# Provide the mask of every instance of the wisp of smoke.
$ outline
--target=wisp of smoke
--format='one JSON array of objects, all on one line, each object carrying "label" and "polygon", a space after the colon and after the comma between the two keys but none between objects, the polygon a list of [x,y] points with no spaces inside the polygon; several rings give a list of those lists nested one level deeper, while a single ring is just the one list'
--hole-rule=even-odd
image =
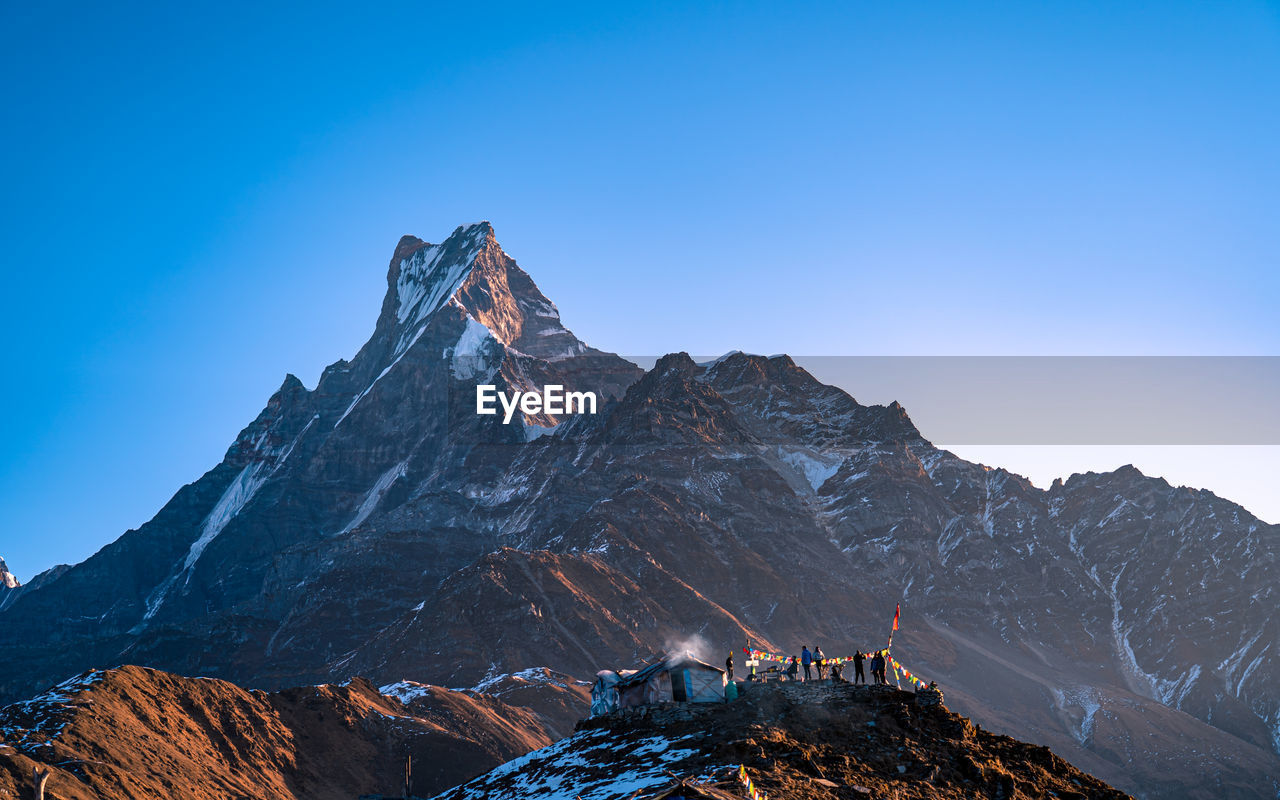
[{"label": "wisp of smoke", "polygon": [[682,653],[689,652],[696,658],[703,661],[712,662],[712,649],[710,644],[701,634],[694,634],[683,638],[667,638],[664,643],[664,648],[667,653]]}]

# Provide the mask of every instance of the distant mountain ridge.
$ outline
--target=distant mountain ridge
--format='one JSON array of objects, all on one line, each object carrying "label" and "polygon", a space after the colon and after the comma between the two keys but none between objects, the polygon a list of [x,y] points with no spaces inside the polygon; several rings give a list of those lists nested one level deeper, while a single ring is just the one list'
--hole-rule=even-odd
[{"label": "distant mountain ridge", "polygon": [[[829,655],[878,645],[895,601],[903,602],[905,627],[895,640],[904,664],[945,684],[956,708],[986,724],[1044,744],[1123,789],[1154,796],[1209,796],[1228,774],[1272,798],[1280,762],[1280,664],[1276,660],[1280,530],[1208,492],[1178,489],[1131,468],[1074,476],[1043,491],[1009,472],[969,463],[927,442],[900,405],[863,406],[837,387],[823,385],[785,356],[730,355],[701,366],[684,354],[667,355],[648,372],[582,342],[561,324],[558,310],[502,249],[487,222],[458,228],[439,245],[403,237],[388,267],[388,288],[373,335],[353,358],[330,365],[312,390],[290,375],[214,469],[180,490],[152,520],[84,561],[0,594],[0,620],[12,644],[0,670],[0,697],[18,699],[90,666],[131,662],[265,687],[341,680],[362,673],[387,684],[404,679],[458,686],[541,665],[579,676],[637,660],[696,633],[721,652],[750,642],[781,652],[820,642]],[[518,390],[554,383],[601,393],[604,403],[596,416],[524,415],[510,425],[473,413],[478,381]]]}]

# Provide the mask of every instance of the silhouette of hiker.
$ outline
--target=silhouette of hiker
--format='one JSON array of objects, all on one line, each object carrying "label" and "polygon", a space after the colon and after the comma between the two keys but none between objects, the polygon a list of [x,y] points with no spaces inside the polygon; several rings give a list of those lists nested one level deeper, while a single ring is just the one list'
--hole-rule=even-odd
[{"label": "silhouette of hiker", "polygon": [[861,651],[857,651],[853,658],[855,670],[854,683],[861,681],[865,686],[866,678],[864,672],[864,664],[865,656]]},{"label": "silhouette of hiker", "polygon": [[801,660],[803,668],[805,681],[809,681],[811,678],[811,667],[813,659],[812,654],[807,646],[802,647]]},{"label": "silhouette of hiker", "polygon": [[733,681],[734,676],[733,672],[734,668],[734,656],[733,651],[730,651],[726,660],[727,681]]},{"label": "silhouette of hiker", "polygon": [[825,655],[819,646],[814,648],[813,655],[813,659],[816,666],[818,680],[823,680],[825,677],[826,668],[825,661]]}]

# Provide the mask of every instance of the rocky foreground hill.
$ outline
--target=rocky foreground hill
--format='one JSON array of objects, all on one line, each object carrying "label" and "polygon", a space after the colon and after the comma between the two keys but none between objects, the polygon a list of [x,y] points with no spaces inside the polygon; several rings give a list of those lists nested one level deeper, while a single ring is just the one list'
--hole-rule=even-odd
[{"label": "rocky foreground hill", "polygon": [[942,707],[918,706],[915,694],[881,686],[775,684],[754,686],[730,704],[658,706],[625,710],[584,721],[572,736],[506,764],[440,796],[435,800],[559,800],[624,800],[657,792],[679,780],[723,790],[731,797],[745,796],[738,770],[741,766],[756,787],[778,800],[870,800],[877,797],[904,800],[1058,798],[1065,800],[1123,800],[1129,796],[1078,770],[1047,749],[988,732]]},{"label": "rocky foreground hill", "polygon": [[[94,665],[135,663],[267,689],[369,676],[380,686],[404,680],[464,687],[541,667],[588,679],[601,667],[626,667],[696,634],[719,654],[746,644],[792,654],[807,643],[839,656],[882,643],[896,601],[904,608],[896,654],[909,668],[944,685],[953,707],[991,728],[1048,746],[1091,773],[1143,797],[1275,797],[1280,763],[1280,530],[1212,493],[1168,484],[1131,468],[1073,476],[1044,490],[1009,472],[967,462],[929,442],[900,405],[869,406],[815,379],[789,358],[736,354],[702,364],[678,352],[645,371],[574,337],[552,304],[482,223],[458,228],[440,244],[402,238],[388,266],[387,291],[372,336],[353,358],[329,365],[313,389],[290,375],[211,471],[178,491],[156,516],[88,559],[0,589],[5,658],[0,661],[0,700],[21,700]],[[597,415],[518,414],[511,424],[473,411],[479,382],[510,392],[555,384],[601,396]]]},{"label": "rocky foreground hill", "polygon": [[412,793],[447,800],[619,800],[669,784],[674,777],[721,783],[732,798],[746,795],[732,775],[743,764],[756,784],[774,798],[1041,798],[1120,800],[1127,796],[1071,766],[1047,749],[983,731],[945,708],[917,706],[916,695],[886,687],[838,685],[757,685],[729,704],[656,706],[581,721],[561,739],[553,728],[586,707],[581,687],[560,685],[545,673],[495,682],[491,688],[552,710],[546,715],[510,705],[492,695],[403,682],[377,690],[366,680],[272,692],[248,691],[216,679],[184,678],[138,666],[87,672],[36,698],[0,709],[0,797],[27,797],[33,768],[51,772],[46,788],[49,800],[283,800],[352,800],[361,794],[403,795],[405,758],[413,758]]},{"label": "rocky foreground hill", "polygon": [[548,713],[510,705],[492,695],[403,682],[377,690],[365,680],[271,692],[251,691],[217,679],[189,678],[132,666],[84,673],[32,699],[0,709],[0,798],[28,797],[33,768],[51,771],[46,796],[52,800],[197,800],[254,799],[351,800],[364,793],[402,794],[406,759],[412,757],[414,793],[431,795],[563,736],[578,717],[584,690],[546,679],[511,680],[492,687],[500,693],[512,692]]}]

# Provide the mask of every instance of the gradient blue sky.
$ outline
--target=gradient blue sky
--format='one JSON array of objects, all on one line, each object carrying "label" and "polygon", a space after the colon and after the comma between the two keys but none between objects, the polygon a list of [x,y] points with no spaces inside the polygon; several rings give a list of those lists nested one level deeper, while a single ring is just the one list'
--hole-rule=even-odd
[{"label": "gradient blue sky", "polygon": [[1280,354],[1280,7],[1275,3],[1017,3],[872,4],[648,4],[628,10],[537,3],[436,9],[411,3],[356,11],[344,6],[6,4],[0,22],[3,272],[0,278],[0,331],[9,355],[0,377],[0,553],[23,580],[54,563],[77,561],[151,516],[179,487],[212,466],[289,371],[313,386],[324,364],[352,355],[373,329],[390,251],[403,232],[438,241],[458,224],[484,218],[587,342],[622,353],[757,351],[824,354]]}]

